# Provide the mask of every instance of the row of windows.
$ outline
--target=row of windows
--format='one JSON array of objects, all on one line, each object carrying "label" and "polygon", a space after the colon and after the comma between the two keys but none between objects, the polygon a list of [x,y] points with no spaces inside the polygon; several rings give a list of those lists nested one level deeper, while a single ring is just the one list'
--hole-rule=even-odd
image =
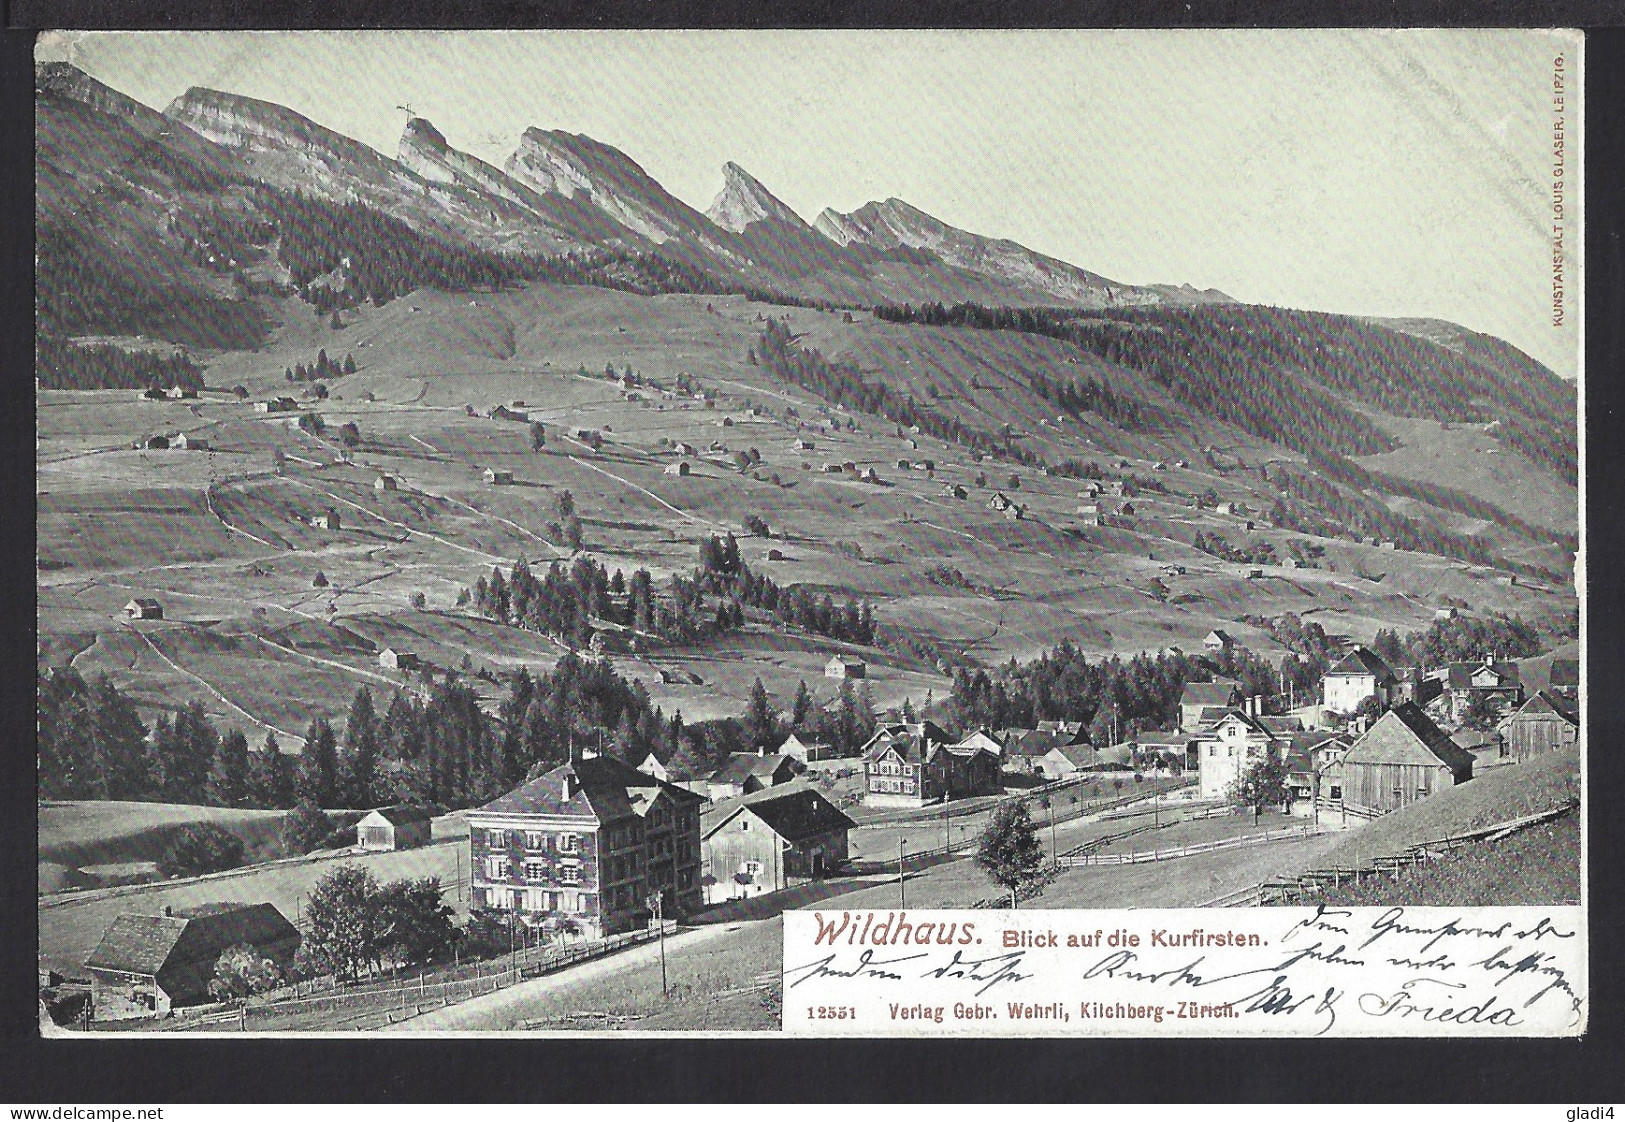
[{"label": "row of windows", "polygon": [[888,761],[883,761],[869,765],[870,774],[889,775],[911,775],[914,771],[914,765],[905,764],[901,765]]},{"label": "row of windows", "polygon": [[[571,885],[581,883],[581,866],[573,861],[555,866],[550,876],[547,863],[538,861],[525,861],[523,867],[526,881],[554,881],[561,884]],[[509,878],[513,867],[509,858],[504,855],[489,855],[485,861],[486,879],[490,881],[502,881]]]},{"label": "row of windows", "polygon": [[[549,834],[538,831],[511,831],[499,829],[488,829],[487,834],[487,844],[490,849],[507,849],[511,845],[522,845],[527,851],[542,852],[548,849]],[[556,843],[556,851],[562,853],[577,853],[581,847],[579,835],[572,833],[557,834]]]},{"label": "row of windows", "polygon": [[870,781],[870,790],[879,793],[912,793],[916,787],[913,779],[896,779],[880,777],[873,777]]},{"label": "row of windows", "polygon": [[543,914],[554,912],[579,914],[592,911],[592,897],[590,893],[571,891],[549,891],[537,889],[475,888],[475,905],[504,910]]}]

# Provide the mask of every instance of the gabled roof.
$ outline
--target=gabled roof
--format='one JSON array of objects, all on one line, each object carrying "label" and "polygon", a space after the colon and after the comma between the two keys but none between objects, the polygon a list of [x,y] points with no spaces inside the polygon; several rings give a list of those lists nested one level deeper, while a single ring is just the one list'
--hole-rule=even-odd
[{"label": "gabled roof", "polygon": [[375,814],[381,816],[393,825],[398,826],[432,821],[433,813],[431,809],[420,805],[401,804],[399,805],[377,808],[368,815]]},{"label": "gabled roof", "polygon": [[1308,730],[1293,733],[1288,739],[1293,751],[1311,753],[1330,748],[1338,749],[1346,751],[1354,741],[1347,733],[1322,730]]},{"label": "gabled roof", "polygon": [[1326,672],[1327,677],[1363,676],[1368,675],[1374,676],[1378,684],[1385,686],[1395,684],[1398,680],[1393,671],[1379,655],[1364,647],[1356,647]]},{"label": "gabled roof", "polygon": [[1427,766],[1447,765],[1454,771],[1472,767],[1473,757],[1458,745],[1415,704],[1407,702],[1395,707],[1384,714],[1356,741],[1344,758],[1344,765],[1365,764],[1415,764]]},{"label": "gabled roof", "polygon": [[1255,719],[1264,729],[1273,735],[1279,737],[1302,731],[1303,727],[1300,718],[1289,716],[1272,716],[1260,715]]},{"label": "gabled roof", "polygon": [[838,653],[832,656],[829,663],[839,663],[846,666],[861,666],[866,664],[863,659],[856,656],[847,655]]},{"label": "gabled roof", "polygon": [[794,757],[787,755],[761,755],[754,753],[731,753],[727,761],[707,778],[710,783],[742,783],[749,778],[770,779],[786,764],[794,765]]},{"label": "gabled roof", "polygon": [[88,967],[98,967],[138,974],[157,974],[185,930],[187,920],[177,917],[126,914],[116,917],[84,964]]},{"label": "gabled roof", "polygon": [[1150,747],[1159,748],[1179,748],[1183,750],[1194,739],[1190,733],[1176,730],[1144,730],[1137,734],[1134,739],[1136,744],[1143,749]]},{"label": "gabled roof", "polygon": [[832,747],[828,742],[803,740],[798,734],[792,732],[780,746],[780,755],[791,755],[788,748],[796,746],[809,751],[813,749],[822,748],[826,749]]},{"label": "gabled roof", "polygon": [[740,814],[748,812],[759,819],[781,838],[792,843],[821,835],[839,829],[853,829],[856,824],[820,792],[802,782],[796,782],[716,803],[702,811],[701,838],[709,838]]},{"label": "gabled roof", "polygon": [[1448,683],[1450,689],[1472,689],[1472,677],[1481,670],[1489,667],[1501,678],[1500,688],[1510,688],[1520,685],[1519,665],[1515,662],[1494,662],[1486,660],[1480,662],[1450,663]]},{"label": "gabled roof", "polygon": [[264,948],[299,935],[297,929],[270,903],[251,904],[233,902],[207,904],[171,915],[121,915],[116,918],[85,962],[85,966],[153,976],[167,965],[215,959],[225,948],[244,943]]},{"label": "gabled roof", "polygon": [[1213,682],[1186,682],[1180,698],[1180,706],[1228,706],[1238,686],[1233,682],[1221,680]]},{"label": "gabled roof", "polygon": [[948,744],[951,738],[932,721],[913,723],[893,723],[880,726],[863,749],[862,756],[866,762],[880,760],[888,751],[895,750],[906,762],[923,764],[929,757],[934,746]]},{"label": "gabled roof", "polygon": [[1062,731],[1030,730],[1005,730],[1005,740],[1007,753],[1014,756],[1031,757],[1042,757],[1057,748],[1073,746],[1088,741],[1078,733],[1070,733]]},{"label": "gabled roof", "polygon": [[[680,802],[704,802],[703,796],[641,772],[611,756],[597,756],[562,765],[468,813],[475,815],[543,815],[590,818],[602,823],[642,816],[655,795],[663,793]],[[564,782],[567,773],[574,776],[575,782],[569,799],[564,798]]]},{"label": "gabled roof", "polygon": [[1543,690],[1533,695],[1513,713],[1503,719],[1498,727],[1504,728],[1509,724],[1521,718],[1555,715],[1572,725],[1578,726],[1578,721],[1567,702],[1547,691]]},{"label": "gabled roof", "polygon": [[969,733],[952,747],[987,751],[1002,756],[1007,750],[1007,743],[997,735],[985,728],[978,728]]},{"label": "gabled roof", "polygon": [[1212,640],[1228,645],[1234,643],[1234,639],[1225,631],[1221,629],[1212,629],[1204,638],[1204,642]]}]

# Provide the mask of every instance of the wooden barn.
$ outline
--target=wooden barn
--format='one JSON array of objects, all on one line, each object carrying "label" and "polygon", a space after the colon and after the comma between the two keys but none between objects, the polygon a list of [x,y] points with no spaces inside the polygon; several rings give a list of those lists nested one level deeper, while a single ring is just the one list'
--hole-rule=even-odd
[{"label": "wooden barn", "polygon": [[135,598],[126,603],[122,611],[129,619],[153,619],[160,620],[164,618],[163,608],[157,600],[150,598]]},{"label": "wooden barn", "polygon": [[301,941],[300,932],[271,903],[213,903],[177,913],[166,908],[162,915],[118,915],[84,964],[91,975],[94,1017],[99,1020],[124,1020],[167,1016],[174,1007],[203,1003],[209,999],[208,986],[221,953],[232,947],[247,944],[285,969],[290,966]]},{"label": "wooden barn", "polygon": [[1422,800],[1446,788],[1471,780],[1474,760],[1417,706],[1407,701],[1388,711],[1358,738],[1341,761],[1343,803],[1352,809],[1384,814]]},{"label": "wooden barn", "polygon": [[701,815],[702,879],[707,904],[750,897],[780,890],[829,875],[847,864],[849,857],[849,833],[855,823],[817,790],[797,784],[789,788],[775,788],[710,808]]},{"label": "wooden barn", "polygon": [[403,804],[373,809],[357,823],[357,846],[364,851],[379,852],[413,848],[428,844],[431,836],[432,813],[428,807]]},{"label": "wooden barn", "polygon": [[827,678],[836,679],[861,679],[866,677],[867,666],[864,661],[855,657],[838,654],[832,657],[825,666],[825,674]]},{"label": "wooden barn", "polygon": [[496,485],[512,485],[514,480],[512,471],[488,468],[483,473],[483,478],[487,484]]},{"label": "wooden barn", "polygon": [[404,651],[399,651],[392,648],[385,648],[379,655],[379,663],[381,667],[402,671],[419,669],[420,661],[415,653]]},{"label": "wooden barn", "polygon": [[1539,691],[1513,713],[1501,721],[1498,728],[1503,741],[1504,755],[1515,763],[1558,749],[1572,747],[1578,743],[1579,731],[1578,719],[1569,705],[1549,691]]}]

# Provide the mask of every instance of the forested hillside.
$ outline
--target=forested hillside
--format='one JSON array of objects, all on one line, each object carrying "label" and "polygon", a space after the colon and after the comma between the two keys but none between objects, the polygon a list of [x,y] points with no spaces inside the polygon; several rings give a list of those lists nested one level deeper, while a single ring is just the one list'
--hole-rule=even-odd
[{"label": "forested hillside", "polygon": [[875,316],[890,321],[1036,333],[1070,341],[1106,360],[1147,373],[1183,403],[1306,454],[1368,455],[1392,446],[1375,424],[1344,403],[1350,401],[1393,413],[1450,422],[1499,423],[1501,437],[1515,448],[1572,482],[1577,472],[1574,387],[1528,359],[1509,368],[1504,351],[1480,347],[1465,353],[1355,317],[1257,306],[1221,304],[1134,308],[1085,313],[1072,309],[991,308],[966,303],[950,307],[877,306]]}]

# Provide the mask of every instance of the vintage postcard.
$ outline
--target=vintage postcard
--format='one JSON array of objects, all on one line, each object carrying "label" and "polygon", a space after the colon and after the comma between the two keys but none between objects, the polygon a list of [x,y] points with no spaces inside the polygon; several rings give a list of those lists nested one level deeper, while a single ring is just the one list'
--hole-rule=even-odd
[{"label": "vintage postcard", "polygon": [[1581,409],[1583,35],[1529,30],[42,33],[35,56],[39,1027],[49,1036],[669,1033],[906,1036],[1579,1036],[1588,1024]]}]

